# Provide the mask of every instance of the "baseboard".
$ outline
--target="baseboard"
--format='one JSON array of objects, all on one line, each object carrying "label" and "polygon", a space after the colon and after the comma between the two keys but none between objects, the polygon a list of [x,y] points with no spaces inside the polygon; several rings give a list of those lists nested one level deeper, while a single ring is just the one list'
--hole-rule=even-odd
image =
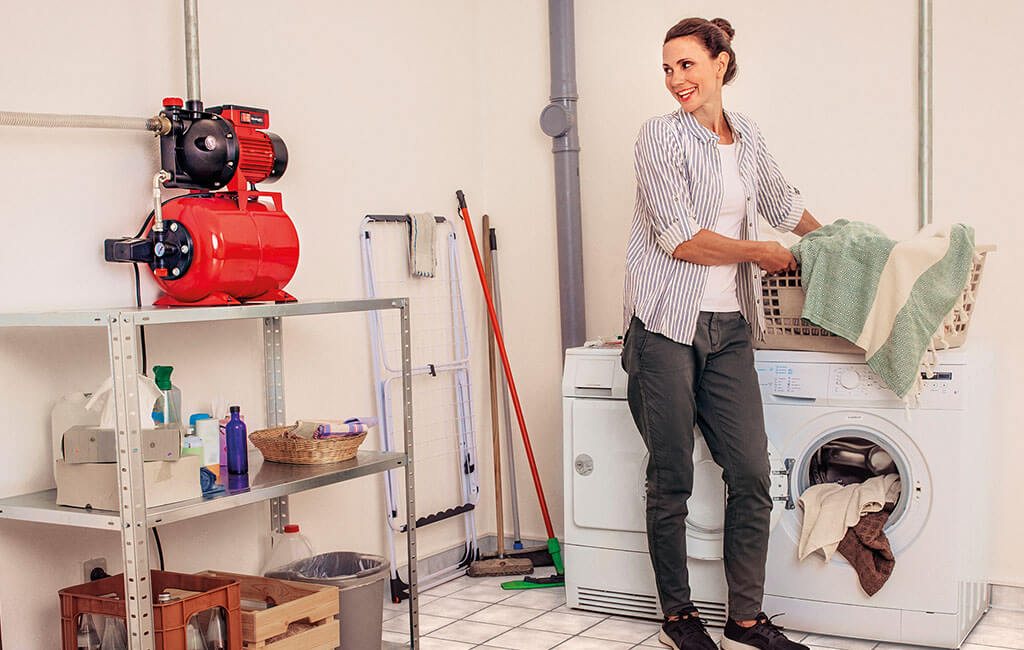
[{"label": "baseboard", "polygon": [[991,587],[991,606],[1003,609],[1008,609],[1024,611],[1024,587],[1017,586],[997,585],[993,584]]}]

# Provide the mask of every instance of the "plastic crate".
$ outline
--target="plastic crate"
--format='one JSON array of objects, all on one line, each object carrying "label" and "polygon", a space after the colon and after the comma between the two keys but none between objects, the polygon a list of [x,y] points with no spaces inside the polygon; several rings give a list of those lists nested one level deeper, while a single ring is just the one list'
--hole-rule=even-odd
[{"label": "plastic crate", "polygon": [[[236,580],[240,583],[242,602],[241,624],[243,649],[258,648],[262,650],[333,650],[338,647],[340,634],[338,621],[335,617],[339,611],[338,587],[213,571],[206,571],[198,575]],[[273,639],[285,633],[293,623],[309,623],[310,628],[279,640]],[[246,605],[250,601],[272,605],[266,609],[257,609]]]},{"label": "plastic crate", "polygon": [[[800,269],[772,275],[762,274],[762,299],[765,321],[765,342],[754,342],[755,347],[760,349],[793,350],[864,354],[863,349],[801,317],[805,299],[805,293],[802,287]],[[965,341],[983,271],[987,252],[995,251],[995,246],[977,246],[967,285],[950,314],[943,323],[944,337],[936,336],[933,343],[937,349],[961,346]]]},{"label": "plastic crate", "polygon": [[[155,641],[155,650],[186,650],[186,624],[196,614],[218,607],[224,609],[229,650],[242,650],[241,612],[240,607],[240,585],[236,580],[152,570],[151,577]],[[89,614],[126,619],[124,576],[122,574],[59,590],[63,650],[77,650],[77,627],[80,615]],[[157,604],[157,595],[166,590],[180,590],[184,592],[199,592],[192,595],[182,594],[179,600],[161,604]]]}]

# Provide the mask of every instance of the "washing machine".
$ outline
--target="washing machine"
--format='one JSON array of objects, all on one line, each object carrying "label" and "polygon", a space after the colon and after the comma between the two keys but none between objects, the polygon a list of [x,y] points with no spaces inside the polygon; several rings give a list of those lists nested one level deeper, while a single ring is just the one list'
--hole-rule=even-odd
[{"label": "washing machine", "polygon": [[[564,490],[565,525],[563,551],[566,568],[566,596],[569,607],[598,612],[656,619],[663,618],[648,550],[645,517],[647,451],[626,403],[627,375],[620,366],[621,345],[567,349],[563,374]],[[697,428],[694,452],[694,489],[688,503],[687,534],[688,567],[692,599],[710,625],[725,625],[727,593],[722,561],[725,490],[721,469],[714,461]],[[786,476],[781,458],[769,448],[773,469],[774,522],[782,515],[785,506]]]},{"label": "washing machine", "polygon": [[[908,644],[958,648],[989,605],[989,590],[986,584],[970,580],[965,562],[974,507],[969,501],[971,440],[985,435],[984,372],[973,373],[964,350],[941,352],[933,374],[925,377],[919,405],[908,409],[865,364],[863,356],[819,353],[757,350],[755,362],[762,394],[767,434],[787,470],[788,501],[769,539],[764,611],[786,614],[781,624],[796,630]],[[885,530],[895,556],[895,567],[886,584],[871,598],[861,589],[854,568],[837,552],[828,564],[818,552],[800,561],[797,552],[802,520],[796,500],[812,483],[842,481],[852,465],[863,476],[899,472],[902,490]]]}]

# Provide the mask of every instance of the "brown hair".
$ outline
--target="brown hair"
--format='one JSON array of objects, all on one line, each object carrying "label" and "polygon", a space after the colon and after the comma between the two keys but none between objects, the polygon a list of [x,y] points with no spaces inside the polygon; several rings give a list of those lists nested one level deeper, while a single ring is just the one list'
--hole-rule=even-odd
[{"label": "brown hair", "polygon": [[729,21],[723,18],[716,18],[711,21],[695,17],[683,19],[666,32],[664,44],[676,38],[688,36],[696,36],[707,50],[712,58],[716,58],[721,52],[725,52],[730,56],[725,73],[723,83],[728,83],[735,77],[738,67],[736,63],[736,57],[731,45],[735,32]]}]

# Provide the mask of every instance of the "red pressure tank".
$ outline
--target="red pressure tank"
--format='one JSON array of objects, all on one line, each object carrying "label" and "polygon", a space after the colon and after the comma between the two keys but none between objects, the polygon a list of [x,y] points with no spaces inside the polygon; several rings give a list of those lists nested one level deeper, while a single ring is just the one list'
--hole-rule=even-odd
[{"label": "red pressure tank", "polygon": [[[162,255],[163,265],[153,268],[157,283],[166,294],[155,302],[159,305],[220,305],[251,301],[295,301],[294,297],[283,291],[296,270],[299,254],[299,243],[295,226],[282,209],[280,193],[243,193],[195,197],[187,196],[168,202],[163,209],[166,253]],[[257,197],[270,197],[273,207],[261,202]],[[245,200],[245,209],[240,209],[239,202]]]}]

